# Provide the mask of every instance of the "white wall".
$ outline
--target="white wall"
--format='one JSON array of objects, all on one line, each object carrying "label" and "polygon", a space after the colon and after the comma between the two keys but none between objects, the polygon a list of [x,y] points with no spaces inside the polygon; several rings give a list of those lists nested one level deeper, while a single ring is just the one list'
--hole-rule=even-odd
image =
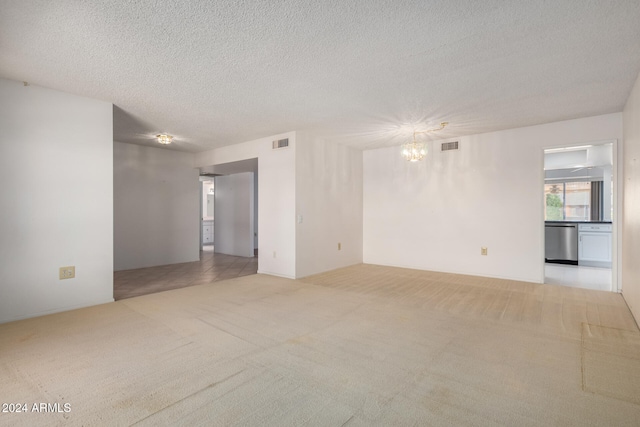
[{"label": "white wall", "polygon": [[622,267],[622,292],[637,322],[640,323],[640,262],[640,208],[640,155],[640,75],[629,97],[623,113],[624,127],[624,198],[622,244],[623,248]]},{"label": "white wall", "polygon": [[214,233],[215,239],[214,252],[237,256],[248,257],[254,257],[254,172],[242,173],[215,177],[215,201],[214,208],[215,212]]},{"label": "white wall", "polygon": [[[295,164],[296,132],[282,134],[233,145],[195,154],[193,166],[202,167],[249,159],[258,158],[258,181],[259,185],[258,198],[259,207],[258,220],[260,233],[258,245],[259,247],[258,272],[273,275],[294,278],[296,274],[296,250],[295,203],[296,171]],[[289,147],[276,150],[272,150],[272,141],[289,137]]]},{"label": "white wall", "polygon": [[[0,207],[0,323],[44,314],[113,301],[113,205],[112,104],[34,86],[23,86],[22,82],[0,79]],[[63,266],[76,266],[76,279],[59,280],[59,269]]]},{"label": "white wall", "polygon": [[[439,152],[439,141],[431,145],[428,157],[420,163],[408,163],[400,157],[399,146],[364,152],[364,215],[363,258],[365,263],[370,263],[538,282],[543,281],[543,149],[572,144],[618,139],[622,137],[622,114],[618,113],[458,138],[460,151]],[[480,256],[480,248],[488,247],[488,256]]]},{"label": "white wall", "polygon": [[195,261],[199,260],[200,218],[200,187],[198,170],[193,167],[193,154],[152,147],[113,142],[113,163],[114,243],[115,271],[177,263]]},{"label": "white wall", "polygon": [[296,277],[302,277],[350,265],[362,263],[362,152],[341,145],[325,143],[322,139],[310,133],[297,132],[296,167]]},{"label": "white wall", "polygon": [[254,229],[254,249],[258,249],[258,228],[259,230],[258,220],[259,216],[258,211],[258,198],[259,194],[258,185],[258,173],[254,173],[254,201],[253,205],[254,213],[253,219]]}]

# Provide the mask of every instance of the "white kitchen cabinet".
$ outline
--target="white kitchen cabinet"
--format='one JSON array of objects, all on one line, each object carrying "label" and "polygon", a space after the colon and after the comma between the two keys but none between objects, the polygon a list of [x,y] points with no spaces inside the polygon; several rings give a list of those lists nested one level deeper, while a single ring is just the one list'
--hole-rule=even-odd
[{"label": "white kitchen cabinet", "polygon": [[578,261],[579,265],[611,268],[612,247],[611,224],[579,224]]},{"label": "white kitchen cabinet", "polygon": [[207,221],[202,221],[202,241],[204,245],[208,245],[213,244],[214,240],[214,225],[213,221],[209,220],[205,220]]}]

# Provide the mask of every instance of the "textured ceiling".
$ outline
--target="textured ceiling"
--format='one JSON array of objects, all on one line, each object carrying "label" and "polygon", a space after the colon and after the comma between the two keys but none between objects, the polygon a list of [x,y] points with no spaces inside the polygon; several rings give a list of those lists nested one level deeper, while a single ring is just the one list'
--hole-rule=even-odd
[{"label": "textured ceiling", "polygon": [[451,123],[438,137],[451,137],[621,111],[640,69],[640,0],[614,1],[562,0],[550,1],[404,0],[329,1],[287,0],[259,1],[237,0],[193,1],[0,0],[0,76],[112,102],[114,106],[114,139],[125,142],[153,145],[152,136],[163,131],[176,136],[170,148],[195,152],[294,130],[317,130],[327,138],[365,149],[401,143],[405,134],[447,121]]}]

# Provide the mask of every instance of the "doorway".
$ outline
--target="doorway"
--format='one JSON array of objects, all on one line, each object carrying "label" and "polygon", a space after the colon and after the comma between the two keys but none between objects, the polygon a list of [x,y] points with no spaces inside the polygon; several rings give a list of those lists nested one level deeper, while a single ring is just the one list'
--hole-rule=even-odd
[{"label": "doorway", "polygon": [[544,283],[606,291],[618,291],[615,265],[616,253],[614,243],[617,239],[615,230],[616,196],[616,183],[615,140],[597,143],[551,148],[544,150],[544,182],[543,186],[544,226]]},{"label": "doorway", "polygon": [[215,187],[215,183],[213,179],[203,179],[201,183],[201,251],[213,251],[214,245],[214,221]]},{"label": "doorway", "polygon": [[201,214],[202,220],[201,247],[203,252],[208,251],[223,254],[250,258],[257,257],[258,247],[258,158],[244,160],[208,166],[200,168],[202,194],[201,201],[202,210]]}]

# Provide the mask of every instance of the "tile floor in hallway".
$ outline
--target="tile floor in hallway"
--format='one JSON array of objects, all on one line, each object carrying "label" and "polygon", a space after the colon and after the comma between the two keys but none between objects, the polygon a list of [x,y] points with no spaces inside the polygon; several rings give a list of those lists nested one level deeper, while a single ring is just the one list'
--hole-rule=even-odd
[{"label": "tile floor in hallway", "polygon": [[612,270],[609,268],[602,268],[545,263],[545,284],[559,285],[587,289],[607,291],[612,291]]},{"label": "tile floor in hallway", "polygon": [[114,299],[118,300],[175,289],[218,281],[257,273],[258,263],[258,257],[249,258],[213,253],[213,246],[205,246],[200,253],[200,261],[167,265],[114,272]]}]

